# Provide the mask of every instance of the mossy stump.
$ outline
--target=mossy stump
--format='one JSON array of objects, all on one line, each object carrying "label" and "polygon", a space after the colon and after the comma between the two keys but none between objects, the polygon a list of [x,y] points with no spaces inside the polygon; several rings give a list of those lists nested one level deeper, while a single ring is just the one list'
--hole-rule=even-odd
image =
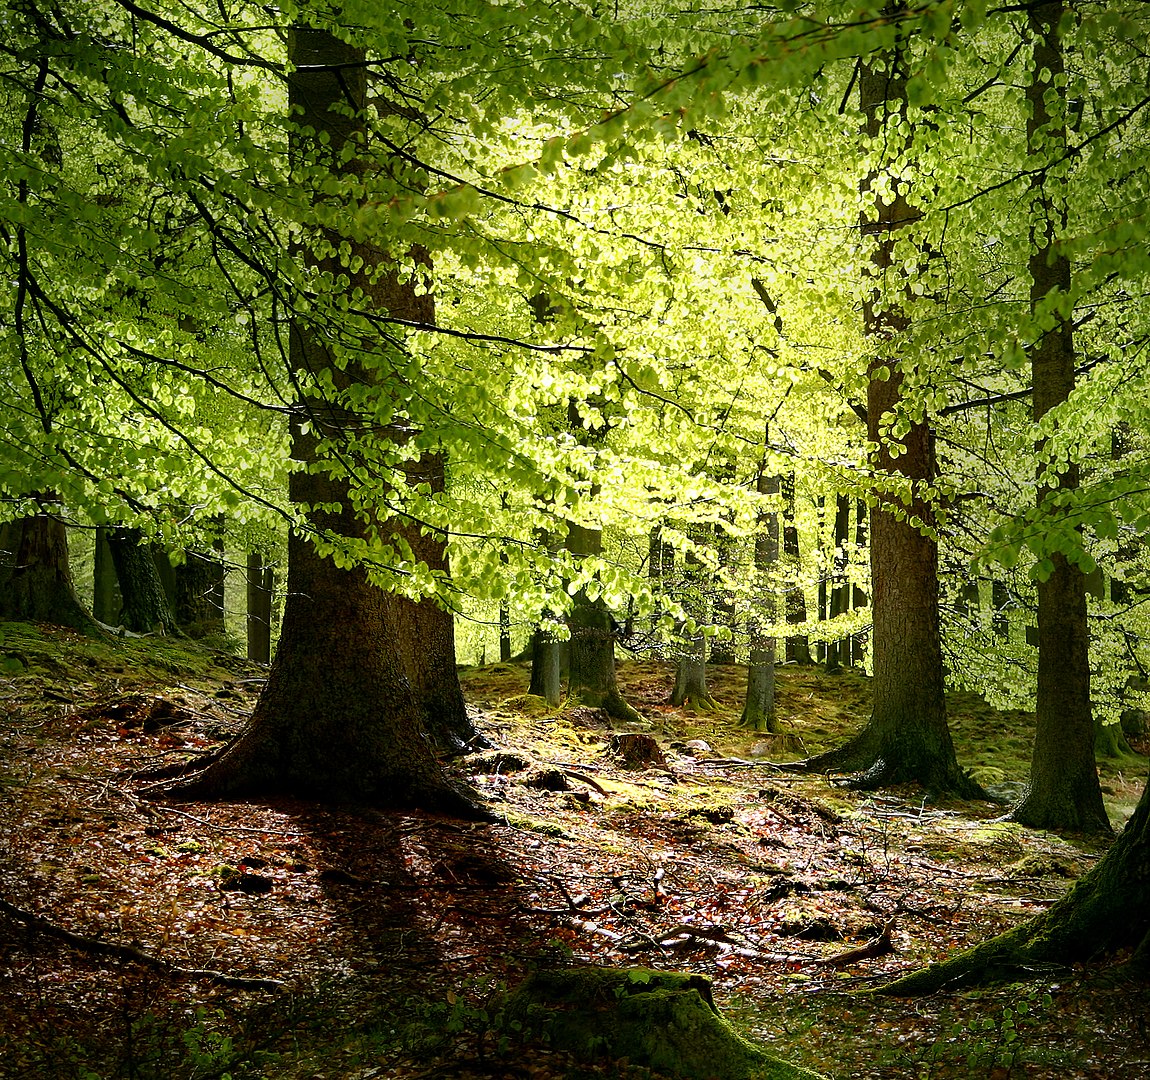
[{"label": "mossy stump", "polygon": [[818,1075],[775,1058],[738,1036],[721,1016],[713,1003],[710,980],[701,975],[636,968],[624,969],[588,966],[536,970],[506,998],[506,1018],[519,1022],[527,1033],[546,1039],[552,1047],[588,1060],[613,1061],[624,1059],[662,1075],[687,1080],[818,1080]]}]

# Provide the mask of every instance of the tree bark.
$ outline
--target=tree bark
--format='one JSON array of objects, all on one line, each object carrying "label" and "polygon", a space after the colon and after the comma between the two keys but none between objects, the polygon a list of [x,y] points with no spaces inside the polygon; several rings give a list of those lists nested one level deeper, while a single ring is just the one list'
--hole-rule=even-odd
[{"label": "tree bark", "polygon": [[[864,191],[873,191],[873,211],[862,220],[863,233],[876,238],[870,271],[876,287],[864,302],[865,331],[877,347],[869,369],[867,405],[868,439],[877,449],[874,464],[880,482],[871,513],[870,541],[873,623],[873,710],[867,726],[844,746],[801,763],[811,771],[852,771],[855,785],[866,788],[915,781],[933,792],[949,792],[972,798],[983,793],[959,767],[947,721],[940,629],[937,542],[933,535],[934,513],[922,492],[936,474],[933,435],[926,420],[912,421],[906,435],[895,443],[888,427],[901,408],[903,379],[897,357],[885,356],[882,347],[909,328],[909,316],[892,300],[906,285],[893,256],[898,231],[922,215],[907,201],[906,180],[899,180],[888,200],[876,188],[877,174],[864,183]],[[906,77],[899,52],[884,53],[877,64],[863,64],[860,75],[860,97],[867,135],[877,137],[892,116],[906,116]],[[910,498],[884,490],[887,477]]]},{"label": "tree bark", "polygon": [[[758,528],[754,543],[755,574],[757,586],[753,600],[754,607],[750,622],[750,650],[744,706],[740,722],[742,726],[761,732],[776,732],[778,728],[775,698],[776,641],[772,635],[764,633],[762,624],[775,622],[778,607],[771,575],[778,563],[780,542],[779,516],[776,511],[761,511],[758,515]],[[759,495],[779,495],[782,480],[776,475],[768,475],[765,457],[759,468],[756,485]]]},{"label": "tree bark", "polygon": [[[423,727],[424,712],[394,641],[394,604],[360,567],[343,568],[317,550],[312,536],[369,540],[373,525],[352,507],[347,480],[326,471],[307,468],[318,460],[318,436],[341,440],[360,427],[356,416],[312,393],[297,405],[292,425],[292,458],[301,465],[290,477],[291,502],[307,507],[307,532],[293,530],[288,541],[287,595],[280,639],[268,678],[247,729],[198,778],[180,788],[183,798],[285,793],[341,802],[360,801],[399,807],[418,806],[475,816],[481,812],[468,798],[447,784]],[[290,35],[289,105],[302,132],[294,137],[294,153],[322,154],[334,173],[357,167],[342,154],[360,134],[366,98],[365,52],[324,31],[297,24]],[[323,326],[297,314],[290,328],[289,363],[298,376],[324,371],[338,389],[374,378],[353,361],[336,364]],[[384,260],[379,251],[357,242],[351,246],[365,264],[350,279],[380,306],[378,269]],[[336,260],[302,252],[321,272],[346,273]],[[338,251],[340,236],[326,237]]]},{"label": "tree bark", "polygon": [[[850,517],[850,500],[845,494],[838,494],[836,498],[836,508],[833,533],[834,545],[828,615],[830,620],[849,611],[850,588],[847,575],[849,525]],[[849,664],[850,638],[841,637],[827,643],[826,669],[829,674],[839,671],[845,662]]]},{"label": "tree bark", "polygon": [[127,631],[136,633],[179,634],[149,543],[144,542],[140,529],[116,528],[108,533],[108,543],[118,582],[122,601],[119,622]]},{"label": "tree bark", "polygon": [[[0,591],[0,620],[42,622],[69,627],[88,634],[100,634],[99,626],[77,598],[70,568],[66,527],[58,517],[48,512],[29,516],[11,524],[6,532],[11,548],[11,567]],[[40,501],[50,507],[52,500],[45,495]]]},{"label": "tree bark", "polygon": [[[1032,827],[1110,833],[1096,768],[1090,689],[1089,642],[1085,580],[1080,568],[1069,563],[1061,552],[1051,554],[1052,571],[1037,584],[1038,660],[1035,739],[1028,790],[1011,815],[1014,820]],[[1030,9],[1028,23],[1035,42],[1032,80],[1025,93],[1031,112],[1027,128],[1029,152],[1044,159],[1046,142],[1066,145],[1064,123],[1052,118],[1045,95],[1053,91],[1065,95],[1059,80],[1065,69],[1058,27],[1064,5],[1059,1]],[[1068,293],[1071,287],[1070,261],[1056,246],[1056,222],[1065,220],[1042,173],[1035,180],[1035,196],[1040,216],[1032,231],[1033,250],[1029,260],[1032,312],[1055,295]],[[1036,424],[1051,409],[1068,398],[1074,386],[1075,354],[1071,319],[1057,315],[1055,323],[1031,348],[1033,415]],[[1040,478],[1038,505],[1043,506],[1057,490],[1078,487],[1078,468],[1073,463],[1060,473],[1052,488]]]}]

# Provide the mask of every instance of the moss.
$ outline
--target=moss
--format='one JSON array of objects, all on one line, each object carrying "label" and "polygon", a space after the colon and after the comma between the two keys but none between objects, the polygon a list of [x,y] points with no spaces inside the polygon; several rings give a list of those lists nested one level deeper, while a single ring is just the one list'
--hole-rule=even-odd
[{"label": "moss", "polygon": [[703,976],[641,968],[629,969],[577,966],[537,970],[506,999],[506,1015],[522,1024],[527,1031],[545,1037],[553,1048],[590,1060],[617,1060],[623,1058],[663,1075],[691,1080],[816,1080],[816,1074],[777,1059],[737,1035],[715,1009],[709,980]]}]

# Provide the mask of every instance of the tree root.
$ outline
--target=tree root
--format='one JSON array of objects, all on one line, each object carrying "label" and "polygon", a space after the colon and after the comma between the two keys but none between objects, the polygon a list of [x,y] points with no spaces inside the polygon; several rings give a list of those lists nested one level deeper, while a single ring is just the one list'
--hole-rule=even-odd
[{"label": "tree root", "polygon": [[0,899],[0,912],[18,920],[31,930],[60,941],[86,953],[129,961],[164,973],[174,978],[204,980],[223,986],[239,989],[277,991],[282,990],[286,984],[278,980],[235,976],[209,969],[195,969],[180,967],[131,945],[121,944],[88,937],[74,933],[40,916]]}]

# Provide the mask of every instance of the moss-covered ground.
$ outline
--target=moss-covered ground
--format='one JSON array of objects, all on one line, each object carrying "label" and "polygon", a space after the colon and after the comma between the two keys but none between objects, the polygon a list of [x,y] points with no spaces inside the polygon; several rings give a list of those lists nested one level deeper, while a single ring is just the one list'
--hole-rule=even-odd
[{"label": "moss-covered ground", "polygon": [[[778,764],[836,744],[866,719],[870,684],[861,674],[784,666],[777,677],[781,734],[760,736],[737,727],[743,673],[735,667],[710,671],[717,711],[695,716],[667,706],[673,672],[660,662],[623,662],[619,681],[665,758],[642,770],[626,769],[607,749],[615,729],[600,712],[582,707],[550,709],[526,693],[527,669],[518,663],[463,669],[464,691],[492,748],[447,765],[483,795],[501,823],[477,824],[280,799],[262,803],[168,804],[154,799],[144,772],[206,754],[243,726],[264,673],[227,653],[172,639],[95,640],[45,628],[0,623],[0,1078],[308,1078],[633,1077],[665,1075],[596,1047],[541,1042],[508,1013],[505,994],[536,968],[556,969],[576,961],[707,975],[720,1011],[743,1037],[785,1059],[837,1078],[1106,1077],[1121,1080],[1150,1075],[1146,992],[1111,981],[1109,968],[1046,972],[1029,984],[906,1002],[863,992],[1040,912],[1101,855],[1100,845],[1000,823],[1002,804],[933,802],[913,787],[861,795],[827,779],[787,773]],[[954,695],[950,711],[960,761],[1006,796],[1027,778],[1030,717],[993,711],[973,694]],[[1145,757],[1100,762],[1111,819],[1119,826],[1145,783]]]}]

